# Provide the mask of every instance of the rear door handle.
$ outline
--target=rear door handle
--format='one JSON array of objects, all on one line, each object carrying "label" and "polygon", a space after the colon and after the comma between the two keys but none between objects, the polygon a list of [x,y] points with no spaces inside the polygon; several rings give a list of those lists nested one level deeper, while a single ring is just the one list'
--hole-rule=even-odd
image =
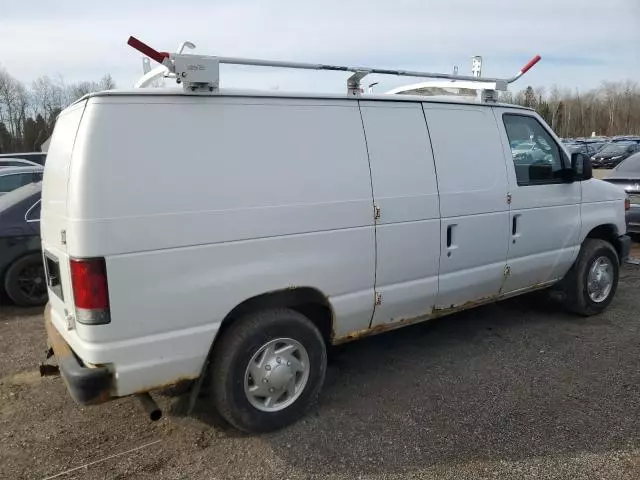
[{"label": "rear door handle", "polygon": [[515,236],[516,236],[517,232],[517,217],[515,214],[512,219],[512,235]]},{"label": "rear door handle", "polygon": [[452,225],[449,225],[447,228],[447,235],[446,240],[447,248],[450,248],[452,244]]}]

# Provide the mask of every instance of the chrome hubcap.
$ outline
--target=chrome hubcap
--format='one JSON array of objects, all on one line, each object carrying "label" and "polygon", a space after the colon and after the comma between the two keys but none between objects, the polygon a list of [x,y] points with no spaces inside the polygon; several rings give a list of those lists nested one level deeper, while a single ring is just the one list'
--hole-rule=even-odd
[{"label": "chrome hubcap", "polygon": [[614,268],[609,258],[603,256],[596,259],[589,270],[587,281],[587,288],[588,294],[591,300],[596,303],[600,303],[607,299],[613,287],[614,275]]},{"label": "chrome hubcap", "polygon": [[309,377],[309,359],[307,351],[298,341],[288,338],[280,338],[270,341],[261,347],[252,357],[246,369],[244,383],[245,394],[251,405],[259,410],[267,412],[275,412],[285,409],[298,399],[305,387]]}]

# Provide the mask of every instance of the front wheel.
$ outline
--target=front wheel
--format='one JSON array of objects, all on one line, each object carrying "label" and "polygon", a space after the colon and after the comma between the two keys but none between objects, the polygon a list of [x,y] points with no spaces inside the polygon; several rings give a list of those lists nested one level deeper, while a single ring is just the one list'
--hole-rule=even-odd
[{"label": "front wheel", "polygon": [[317,327],[307,318],[298,312],[288,309],[271,309],[253,313],[237,320],[226,330],[214,349],[211,366],[211,385],[214,407],[228,422],[240,430],[248,432],[263,432],[278,429],[294,422],[304,415],[317,399],[325,378],[327,358],[324,341]]},{"label": "front wheel", "polygon": [[599,239],[586,239],[581,248],[578,258],[563,282],[565,294],[565,306],[570,310],[580,315],[587,316],[595,315],[602,312],[611,302],[617,289],[619,274],[619,259],[616,251],[610,243]]}]

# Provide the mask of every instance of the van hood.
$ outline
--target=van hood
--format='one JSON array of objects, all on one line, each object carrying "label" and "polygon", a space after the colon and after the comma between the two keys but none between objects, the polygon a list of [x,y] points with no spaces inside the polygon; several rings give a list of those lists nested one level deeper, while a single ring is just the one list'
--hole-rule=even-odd
[{"label": "van hood", "polygon": [[593,178],[587,181],[582,182],[582,191],[583,203],[622,200],[626,199],[626,193],[623,187],[605,181]]}]

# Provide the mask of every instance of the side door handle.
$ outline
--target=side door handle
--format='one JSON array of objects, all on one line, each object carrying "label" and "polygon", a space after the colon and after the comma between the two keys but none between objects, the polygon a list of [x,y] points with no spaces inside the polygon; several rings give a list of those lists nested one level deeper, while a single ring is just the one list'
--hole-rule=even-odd
[{"label": "side door handle", "polygon": [[512,219],[512,243],[516,244],[516,239],[521,236],[520,235],[520,230],[519,232],[520,224],[520,214],[513,214]]},{"label": "side door handle", "polygon": [[451,224],[447,226],[446,237],[447,256],[450,257],[452,254],[453,250],[457,249],[457,245],[454,242],[455,239],[454,236],[457,225],[455,224]]}]

